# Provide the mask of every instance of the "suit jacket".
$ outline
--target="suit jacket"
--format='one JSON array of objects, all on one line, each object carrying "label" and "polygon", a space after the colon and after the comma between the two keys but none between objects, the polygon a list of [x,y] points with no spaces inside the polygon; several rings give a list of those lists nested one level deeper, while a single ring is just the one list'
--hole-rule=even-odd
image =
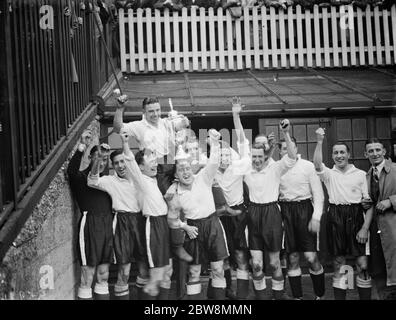
[{"label": "suit jacket", "polygon": [[[379,182],[379,195],[378,202],[388,199],[391,201],[391,208],[380,214],[375,213],[373,217],[377,216],[378,228],[381,231],[380,236],[385,259],[387,274],[387,286],[396,285],[396,164],[389,160],[385,160],[384,170],[381,171]],[[370,186],[372,174],[372,169],[371,167],[367,174],[367,180],[370,193]]]}]

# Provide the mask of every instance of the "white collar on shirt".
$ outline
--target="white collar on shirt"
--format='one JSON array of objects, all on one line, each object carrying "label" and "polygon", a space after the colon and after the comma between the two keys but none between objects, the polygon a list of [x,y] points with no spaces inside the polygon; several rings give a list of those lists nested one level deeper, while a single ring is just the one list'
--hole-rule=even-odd
[{"label": "white collar on shirt", "polygon": [[332,169],[333,170],[338,172],[342,174],[350,174],[358,170],[353,164],[351,164],[348,170],[344,172],[340,170],[334,165]]},{"label": "white collar on shirt", "polygon": [[376,166],[376,167],[378,171],[378,175],[380,175],[385,165],[385,158],[380,164]]}]

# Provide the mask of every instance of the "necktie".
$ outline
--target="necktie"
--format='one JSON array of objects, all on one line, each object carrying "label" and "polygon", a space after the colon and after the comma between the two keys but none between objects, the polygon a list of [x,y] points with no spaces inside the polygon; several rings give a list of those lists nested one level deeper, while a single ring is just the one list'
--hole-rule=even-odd
[{"label": "necktie", "polygon": [[378,170],[375,166],[372,171],[371,183],[370,184],[371,196],[374,203],[377,203],[379,195],[379,183]]}]

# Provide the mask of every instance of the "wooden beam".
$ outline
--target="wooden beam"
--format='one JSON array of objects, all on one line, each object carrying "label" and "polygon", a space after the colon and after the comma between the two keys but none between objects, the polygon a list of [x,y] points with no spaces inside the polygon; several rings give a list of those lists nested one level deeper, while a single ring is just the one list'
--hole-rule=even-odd
[{"label": "wooden beam", "polygon": [[188,73],[184,73],[184,77],[185,81],[186,89],[189,95],[191,104],[191,107],[195,107],[194,98],[193,94],[192,93],[191,85],[189,80]]},{"label": "wooden beam", "polygon": [[382,101],[376,94],[372,95],[368,94],[363,90],[354,87],[341,80],[337,79],[334,79],[334,78],[316,70],[311,68],[306,68],[305,66],[305,69],[312,73],[319,75],[331,82],[340,86],[344,88],[350,89],[350,90],[360,94],[366,97],[375,102],[380,102]]},{"label": "wooden beam", "polygon": [[260,84],[268,91],[274,96],[281,102],[284,104],[286,104],[288,103],[284,100],[276,93],[272,90],[260,79],[249,70],[246,72]]}]

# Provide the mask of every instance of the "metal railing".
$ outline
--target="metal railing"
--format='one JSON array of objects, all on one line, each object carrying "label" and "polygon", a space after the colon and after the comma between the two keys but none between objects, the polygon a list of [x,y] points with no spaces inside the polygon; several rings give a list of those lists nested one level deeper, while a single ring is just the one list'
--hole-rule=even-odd
[{"label": "metal railing", "polygon": [[76,121],[91,104],[93,98],[110,78],[110,68],[105,49],[100,37],[103,36],[108,44],[112,44],[113,30],[111,19],[107,23],[103,23],[90,0],[9,0],[1,4],[4,33],[5,67],[8,84],[4,99],[0,99],[2,129],[0,133],[3,152],[0,158],[1,185],[0,192],[0,228],[6,217],[5,208],[15,208],[50,161],[52,156],[60,146],[63,138],[67,137]]}]

